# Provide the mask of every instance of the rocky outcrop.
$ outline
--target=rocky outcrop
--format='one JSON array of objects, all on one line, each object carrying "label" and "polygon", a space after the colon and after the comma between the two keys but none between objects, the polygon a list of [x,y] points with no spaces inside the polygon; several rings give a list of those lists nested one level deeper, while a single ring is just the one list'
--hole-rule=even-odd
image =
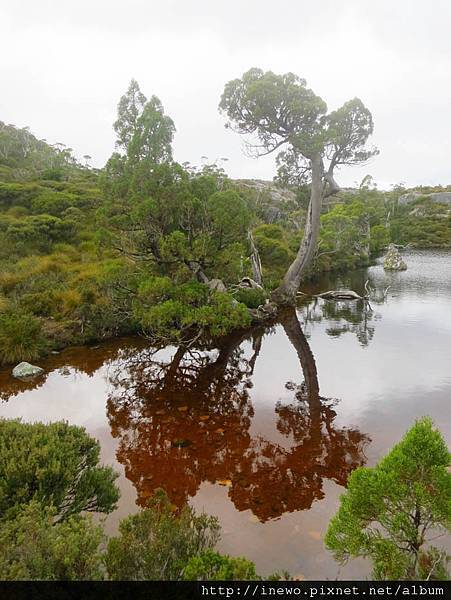
[{"label": "rocky outcrop", "polygon": [[428,196],[434,203],[446,204],[451,206],[451,192],[435,192],[437,193],[433,193]]},{"label": "rocky outcrop", "polygon": [[32,379],[44,373],[44,369],[40,367],[31,364],[27,362],[21,362],[12,370],[12,374],[15,378],[22,379]]},{"label": "rocky outcrop", "polygon": [[271,181],[252,179],[242,180],[235,180],[235,184],[240,188],[254,193],[256,203],[260,211],[263,214],[265,223],[271,223],[275,222],[283,216],[284,207],[289,206],[297,207],[298,203],[296,193],[289,189],[280,187]]},{"label": "rocky outcrop", "polygon": [[451,205],[451,192],[437,192],[426,194],[414,191],[412,191],[404,194],[399,197],[398,202],[401,205],[405,205],[414,202],[420,198],[430,199],[429,200],[436,204],[440,204]]},{"label": "rocky outcrop", "polygon": [[238,185],[248,189],[252,189],[261,194],[266,196],[275,203],[283,202],[287,200],[296,201],[296,195],[294,191],[277,186],[274,182],[265,180],[253,179],[242,179],[240,180],[234,180]]},{"label": "rocky outcrop", "polygon": [[384,258],[383,266],[385,270],[394,271],[402,271],[407,269],[407,265],[402,258],[399,251],[394,244],[390,244],[387,252]]}]

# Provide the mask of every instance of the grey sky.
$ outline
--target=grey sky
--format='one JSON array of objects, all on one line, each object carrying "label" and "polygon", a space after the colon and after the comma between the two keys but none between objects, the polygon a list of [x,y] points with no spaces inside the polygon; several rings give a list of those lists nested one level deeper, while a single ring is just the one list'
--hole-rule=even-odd
[{"label": "grey sky", "polygon": [[291,71],[305,78],[309,86],[326,101],[331,110],[358,95],[373,113],[376,128],[372,141],[382,153],[364,168],[343,170],[339,177],[340,183],[348,186],[370,172],[381,188],[401,181],[409,185],[451,183],[451,1],[437,0],[427,3],[415,0],[239,0],[2,0],[0,7],[0,119],[21,126],[28,125],[35,134],[52,142],[65,142],[79,155],[90,154],[95,165],[102,166],[113,150],[114,138],[112,128],[117,102],[134,76],[147,96],[156,94],[176,124],[175,159],[200,164],[203,154],[211,160],[227,156],[226,170],[233,177],[272,178],[275,172],[273,157],[255,160],[245,156],[239,135],[224,129],[224,120],[216,109],[224,84],[254,66],[280,73]]}]

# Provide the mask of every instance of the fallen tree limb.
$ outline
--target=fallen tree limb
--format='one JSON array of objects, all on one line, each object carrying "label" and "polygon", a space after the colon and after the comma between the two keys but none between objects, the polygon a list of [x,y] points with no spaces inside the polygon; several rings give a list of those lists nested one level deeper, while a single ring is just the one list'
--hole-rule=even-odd
[{"label": "fallen tree limb", "polygon": [[352,290],[329,290],[331,291],[324,292],[315,296],[319,298],[335,300],[350,300],[365,299],[367,296],[362,296],[358,294]]},{"label": "fallen tree limb", "polygon": [[[365,294],[361,295],[352,290],[331,290],[318,294],[308,294],[299,291],[296,295],[310,296],[316,298],[320,298],[328,300],[368,300],[372,291],[369,285],[369,280],[366,280],[364,288],[365,290]],[[384,294],[385,297],[388,287]]]}]

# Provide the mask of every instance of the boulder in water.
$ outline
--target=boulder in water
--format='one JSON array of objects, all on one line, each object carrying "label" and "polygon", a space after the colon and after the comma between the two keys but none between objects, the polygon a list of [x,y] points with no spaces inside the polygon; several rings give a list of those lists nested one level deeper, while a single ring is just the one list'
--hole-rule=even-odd
[{"label": "boulder in water", "polygon": [[27,362],[22,362],[16,365],[12,371],[12,375],[16,378],[21,379],[31,379],[40,375],[44,373],[44,369],[40,367],[31,364]]},{"label": "boulder in water", "polygon": [[385,270],[396,271],[402,271],[407,269],[407,265],[402,258],[400,253],[394,244],[390,244],[387,252],[385,256],[383,265]]}]

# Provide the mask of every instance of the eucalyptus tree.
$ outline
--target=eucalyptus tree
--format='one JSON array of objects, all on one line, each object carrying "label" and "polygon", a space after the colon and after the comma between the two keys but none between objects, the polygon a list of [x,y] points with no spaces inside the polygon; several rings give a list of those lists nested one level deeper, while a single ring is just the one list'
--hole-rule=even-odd
[{"label": "eucalyptus tree", "polygon": [[174,122],[164,111],[161,101],[154,95],[148,100],[141,91],[138,82],[132,78],[126,93],[120,99],[117,110],[117,118],[113,125],[117,136],[116,145],[119,151],[114,153],[108,162],[107,169],[111,172],[122,171],[130,171],[139,161],[148,160],[152,165],[172,160],[172,142],[175,130]]},{"label": "eucalyptus tree", "polygon": [[226,84],[219,107],[228,119],[227,126],[247,136],[248,149],[256,156],[266,155],[282,149],[277,158],[279,178],[286,183],[299,185],[310,182],[310,198],[303,237],[296,256],[289,267],[280,286],[272,293],[272,299],[280,305],[293,303],[303,276],[315,252],[319,233],[322,202],[325,198],[338,192],[340,188],[335,179],[335,171],[343,165],[358,165],[367,161],[378,152],[376,148],[367,148],[366,143],[373,130],[373,120],[370,112],[357,97],[347,102],[340,108],[328,114],[326,103],[308,87],[305,80],[292,73],[281,75],[252,68],[239,79],[233,80]]},{"label": "eucalyptus tree", "polygon": [[126,93],[120,98],[117,109],[117,118],[113,126],[117,136],[116,146],[126,150],[136,128],[139,116],[141,115],[147,99],[141,91],[138,82],[132,78]]}]

